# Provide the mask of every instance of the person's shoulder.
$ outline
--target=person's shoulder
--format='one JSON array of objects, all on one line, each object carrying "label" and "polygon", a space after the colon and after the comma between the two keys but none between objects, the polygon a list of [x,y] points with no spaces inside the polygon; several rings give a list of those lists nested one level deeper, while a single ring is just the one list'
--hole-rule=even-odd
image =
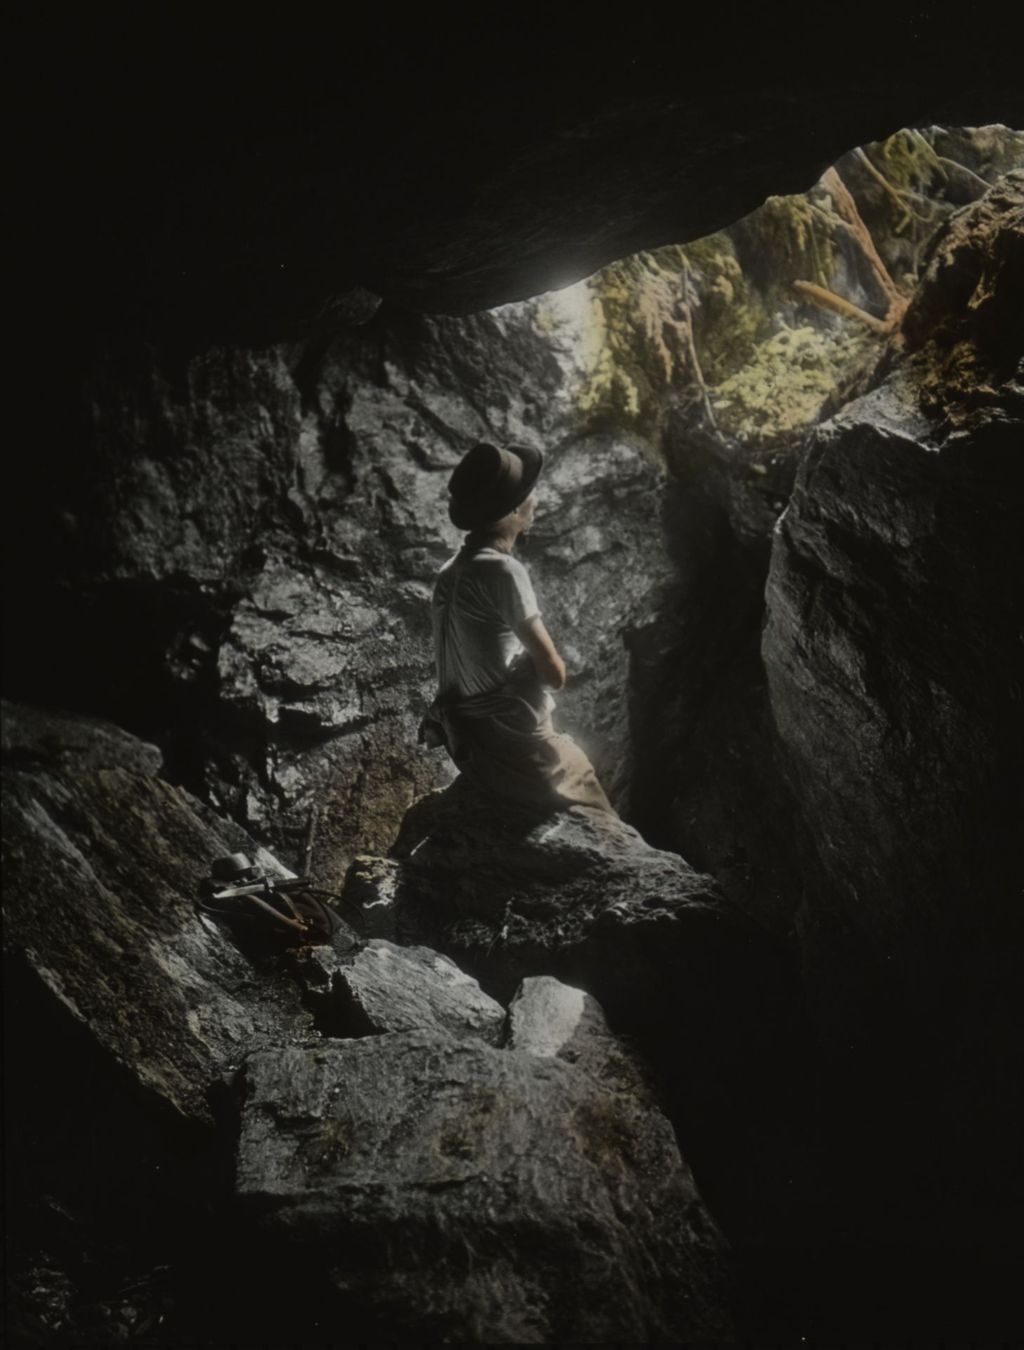
[{"label": "person's shoulder", "polygon": [[458,560],[458,553],[447,560],[437,571],[434,582],[434,596],[436,597],[444,593],[452,583],[455,573],[455,565]]},{"label": "person's shoulder", "polygon": [[526,574],[526,568],[520,559],[509,553],[498,549],[486,549],[478,552],[474,557],[474,561],[491,570],[518,575]]},{"label": "person's shoulder", "polygon": [[512,583],[519,587],[529,582],[529,574],[524,564],[518,559],[504,550],[481,550],[474,558],[476,577],[485,585],[502,587]]}]

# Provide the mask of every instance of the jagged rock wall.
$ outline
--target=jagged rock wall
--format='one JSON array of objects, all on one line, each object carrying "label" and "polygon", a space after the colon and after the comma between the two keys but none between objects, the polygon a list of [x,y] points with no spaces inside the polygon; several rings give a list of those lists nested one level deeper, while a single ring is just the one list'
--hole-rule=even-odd
[{"label": "jagged rock wall", "polygon": [[786,1229],[792,1220],[793,1192],[779,1182],[781,1157],[800,1151],[807,1084],[807,1033],[792,965],[781,947],[709,878],[675,854],[651,848],[633,828],[605,813],[580,807],[548,820],[507,812],[500,820],[458,780],[450,788],[422,800],[407,816],[392,860],[359,859],[346,884],[344,899],[388,913],[394,938],[403,943],[425,942],[447,953],[497,997],[507,1000],[522,979],[544,972],[588,991],[600,1001],[616,1029],[630,1036],[653,1066],[660,1091],[704,1189],[734,1242],[749,1242]]},{"label": "jagged rock wall", "polygon": [[[996,1273],[1019,1256],[1020,1132],[1024,1125],[1016,1031],[1022,1015],[1017,954],[1021,947],[1018,867],[1022,745],[1020,625],[1024,552],[1024,391],[1021,384],[1024,328],[1016,299],[1024,282],[1024,176],[1016,172],[954,218],[934,252],[904,328],[907,346],[882,384],[812,433],[773,545],[763,649],[779,742],[803,820],[806,888],[796,921],[805,991],[835,1080],[834,1097],[875,1176],[898,1176],[905,1204],[887,1199],[890,1230],[908,1244],[962,1248],[965,1223],[983,1227],[984,1262]],[[944,1168],[953,1152],[967,1164],[952,1185]],[[883,1121],[869,1101],[884,1101],[893,1124]],[[992,1292],[992,1308],[1005,1307],[1006,1293]]]},{"label": "jagged rock wall", "polygon": [[318,864],[336,881],[358,848],[386,849],[413,799],[452,775],[446,760],[416,750],[416,726],[432,692],[428,599],[433,576],[460,538],[447,521],[444,481],[461,453],[481,435],[534,440],[551,452],[542,526],[531,558],[551,626],[559,633],[577,684],[565,707],[568,725],[585,732],[612,790],[624,797],[631,777],[628,708],[608,692],[629,682],[625,633],[654,623],[671,572],[658,529],[664,474],[626,437],[573,437],[568,426],[565,370],[547,350],[531,306],[516,313],[457,320],[411,320],[365,331],[313,356],[302,350],[240,355],[217,351],[192,361],[177,386],[156,363],[143,384],[120,402],[94,388],[90,417],[94,449],[73,512],[52,508],[59,544],[47,566],[61,644],[80,654],[74,687],[38,648],[21,687],[124,720],[165,744],[169,772],[297,859],[315,828]]},{"label": "jagged rock wall", "polygon": [[[444,477],[478,436],[532,441],[550,452],[540,514],[526,556],[573,677],[559,710],[563,724],[587,745],[616,802],[652,837],[718,872],[735,896],[781,930],[792,907],[784,864],[791,811],[774,770],[758,632],[769,532],[789,493],[799,436],[821,411],[869,374],[885,341],[862,324],[808,305],[790,287],[803,274],[878,312],[878,283],[824,186],[804,198],[775,199],[726,233],[618,265],[564,292],[458,320],[365,309],[331,338],[249,353],[216,348],[182,363],[161,352],[105,353],[84,383],[81,440],[64,477],[50,485],[28,572],[39,571],[15,602],[26,629],[41,605],[51,621],[15,658],[14,693],[119,719],[163,746],[169,773],[299,863],[306,855],[335,882],[354,852],[387,849],[410,802],[451,776],[446,759],[414,750],[417,720],[431,690],[427,598],[434,571],[458,540],[444,518]],[[871,146],[841,163],[891,271],[904,279],[930,226],[1020,151],[1011,133],[933,131]]]},{"label": "jagged rock wall", "polygon": [[1013,729],[1019,725],[1019,666],[1014,635],[1021,610],[1022,402],[1020,367],[1024,328],[1008,297],[1018,293],[1024,262],[1024,178],[1017,172],[957,216],[936,251],[905,325],[909,351],[880,386],[813,432],[773,547],[763,648],[776,726],[838,912],[825,919],[816,896],[804,906],[806,944],[835,924],[831,938],[843,948],[817,969],[833,997],[841,969],[856,970],[855,950],[880,975],[891,974],[928,1019],[943,998],[950,965],[967,934],[1005,922],[1017,791]]}]

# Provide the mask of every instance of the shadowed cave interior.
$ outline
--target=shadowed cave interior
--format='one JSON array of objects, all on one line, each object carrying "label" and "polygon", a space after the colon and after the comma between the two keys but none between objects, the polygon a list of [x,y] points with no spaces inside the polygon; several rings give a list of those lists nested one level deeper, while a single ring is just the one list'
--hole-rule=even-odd
[{"label": "shadowed cave interior", "polygon": [[[798,41],[784,26],[718,56],[683,94],[659,59],[588,50],[608,84],[567,76],[526,101],[511,48],[494,60],[495,91],[473,83],[428,106],[426,69],[391,51],[389,117],[351,127],[377,65],[341,93],[310,76],[284,110],[253,112],[260,63],[238,67],[227,117],[218,42],[191,57],[196,98],[169,116],[169,56],[145,83],[123,70],[72,131],[78,65],[35,140],[65,155],[39,200],[82,191],[99,209],[51,267],[43,312],[61,296],[67,328],[47,371],[48,424],[8,496],[9,655],[4,683],[9,1331],[19,1345],[174,1345],[616,1341],[730,1345],[1010,1339],[1020,1250],[1019,941],[1021,422],[1024,141],[998,58],[928,48],[903,88],[852,65],[780,90],[754,40]],[[417,745],[416,727],[432,692],[429,602],[434,573],[460,542],[444,510],[447,476],[477,439],[534,444],[548,455],[536,522],[521,550],[571,674],[557,721],[584,745],[626,826],[608,826],[579,808],[551,821],[504,816],[461,790],[445,754]],[[275,873],[307,870],[340,901],[332,943],[289,950],[249,946],[193,909],[212,857],[241,850]],[[948,91],[955,58],[982,73]]]}]

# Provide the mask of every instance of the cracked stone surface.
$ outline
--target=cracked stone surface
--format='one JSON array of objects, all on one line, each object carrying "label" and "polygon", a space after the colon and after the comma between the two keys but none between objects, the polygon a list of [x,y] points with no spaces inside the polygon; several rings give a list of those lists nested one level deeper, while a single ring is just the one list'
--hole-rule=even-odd
[{"label": "cracked stone surface", "polygon": [[468,1343],[697,1340],[733,1344],[734,1333],[723,1307],[724,1247],[680,1158],[668,1122],[648,1104],[598,1085],[589,1074],[553,1057],[464,1043],[419,1030],[309,1048],[261,1052],[249,1060],[236,1183],[239,1197],[265,1236],[303,1245],[309,1276],[324,1269],[350,1316],[384,1315],[394,1335],[436,1333]]},{"label": "cracked stone surface", "polygon": [[241,850],[280,876],[286,873],[233,824],[215,821],[185,793],[153,775],[160,760],[152,747],[102,724],[4,705],[5,756],[3,853],[6,884],[5,924],[8,953],[21,958],[56,1000],[136,1081],[182,1117],[209,1124],[208,1087],[255,1045],[312,1031],[292,982],[256,973],[251,963],[215,924],[199,919],[192,900],[212,858]]},{"label": "cracked stone surface", "polygon": [[459,969],[452,960],[426,947],[400,947],[384,939],[371,939],[354,952],[341,954],[332,947],[315,947],[302,951],[295,959],[324,1033],[333,1036],[372,1036],[392,1032],[432,1029],[455,1037],[470,1037],[494,1044],[502,1033],[506,1017],[505,1008],[483,992],[476,981]]}]

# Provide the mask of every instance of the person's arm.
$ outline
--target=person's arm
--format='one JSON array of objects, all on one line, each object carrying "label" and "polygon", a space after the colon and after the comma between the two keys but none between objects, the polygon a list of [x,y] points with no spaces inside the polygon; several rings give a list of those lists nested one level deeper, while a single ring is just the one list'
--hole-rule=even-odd
[{"label": "person's arm", "polygon": [[540,616],[536,615],[516,625],[515,631],[532,660],[538,677],[542,683],[560,691],[565,685],[567,672],[564,661],[557,650]]}]

